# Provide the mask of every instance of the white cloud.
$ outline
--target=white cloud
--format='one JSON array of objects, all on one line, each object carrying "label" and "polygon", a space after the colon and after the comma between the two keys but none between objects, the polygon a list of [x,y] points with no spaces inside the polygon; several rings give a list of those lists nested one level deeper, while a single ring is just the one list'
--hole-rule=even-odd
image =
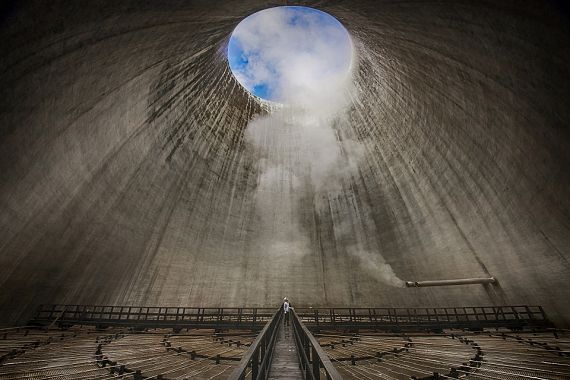
[{"label": "white cloud", "polygon": [[232,35],[233,43],[239,43],[243,56],[249,62],[244,67],[233,70],[241,84],[251,90],[257,85],[267,85],[271,94],[270,99],[286,103],[298,103],[325,95],[346,80],[349,75],[352,61],[352,45],[349,34],[335,18],[323,12],[303,7],[275,7],[258,12],[245,19],[237,26]]}]

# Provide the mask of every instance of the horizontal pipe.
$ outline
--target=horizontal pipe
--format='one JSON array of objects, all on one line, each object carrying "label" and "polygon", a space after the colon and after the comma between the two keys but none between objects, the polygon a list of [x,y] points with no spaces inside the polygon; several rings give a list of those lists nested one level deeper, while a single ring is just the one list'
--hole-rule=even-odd
[{"label": "horizontal pipe", "polygon": [[468,278],[464,279],[442,280],[420,281],[405,281],[406,287],[418,287],[441,286],[464,285],[475,284],[492,284],[496,282],[496,280],[493,276],[488,278]]}]

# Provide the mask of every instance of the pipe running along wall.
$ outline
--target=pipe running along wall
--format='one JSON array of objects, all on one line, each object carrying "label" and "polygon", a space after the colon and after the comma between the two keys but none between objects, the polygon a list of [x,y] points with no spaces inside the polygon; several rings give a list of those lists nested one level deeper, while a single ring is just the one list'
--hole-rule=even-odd
[{"label": "pipe running along wall", "polygon": [[441,280],[417,281],[405,281],[406,287],[418,287],[441,286],[464,285],[479,284],[492,284],[496,283],[496,279],[493,276],[488,278],[467,278],[463,279]]}]

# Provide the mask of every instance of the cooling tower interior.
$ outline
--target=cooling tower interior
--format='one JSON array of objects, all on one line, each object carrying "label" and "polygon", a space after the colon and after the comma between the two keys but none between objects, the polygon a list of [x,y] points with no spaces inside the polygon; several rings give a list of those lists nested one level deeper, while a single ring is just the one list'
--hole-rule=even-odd
[{"label": "cooling tower interior", "polygon": [[[60,304],[231,307],[277,307],[286,295],[296,307],[429,307],[509,305],[540,305],[558,327],[570,327],[570,138],[570,16],[563,2],[331,0],[311,1],[100,0],[10,1],[2,5],[0,32],[0,322],[2,326],[20,325],[30,319],[40,304]],[[337,18],[349,33],[354,49],[350,101],[343,118],[326,127],[326,135],[313,136],[293,123],[271,124],[276,106],[251,95],[237,81],[227,65],[228,38],[241,20],[260,10],[281,5],[303,5],[321,10]],[[406,288],[405,282],[494,277],[494,283]]]}]

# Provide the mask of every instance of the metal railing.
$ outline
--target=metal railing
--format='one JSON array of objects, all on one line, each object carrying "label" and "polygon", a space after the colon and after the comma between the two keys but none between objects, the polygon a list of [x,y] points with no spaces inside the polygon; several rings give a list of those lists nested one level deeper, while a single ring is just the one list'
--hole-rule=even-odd
[{"label": "metal railing", "polygon": [[312,329],[352,329],[367,328],[383,330],[473,328],[488,328],[501,327],[512,328],[535,327],[548,327],[552,326],[541,306],[524,306],[455,307],[435,308],[296,308],[296,313],[306,326]]},{"label": "metal railing", "polygon": [[[440,308],[296,308],[296,314],[309,329],[356,329],[363,328],[383,330],[446,329],[455,328],[488,328],[501,327],[512,328],[535,327],[552,327],[541,306],[517,306],[450,307]],[[171,307],[109,306],[75,305],[41,305],[31,323],[38,325],[50,325],[56,323],[63,326],[77,324],[105,326],[121,326],[151,328],[177,328],[260,329],[269,322],[274,314],[274,308],[217,308]]]},{"label": "metal railing", "polygon": [[243,357],[238,365],[230,375],[229,380],[244,380],[248,374],[248,368],[251,367],[250,378],[254,380],[267,379],[271,363],[279,329],[281,327],[283,318],[283,309],[279,308],[275,313],[270,321],[264,327]]},{"label": "metal railing", "polygon": [[168,328],[211,328],[226,329],[230,328],[261,329],[272,317],[274,313],[274,308],[208,308],[186,307],[158,307],[124,306],[69,305],[40,305],[31,323],[35,325],[49,325],[55,322],[61,325],[72,325],[76,324],[95,325],[103,327],[112,326],[144,327],[153,328],[163,327]]},{"label": "metal railing", "polygon": [[315,338],[306,327],[293,309],[291,309],[292,321],[297,352],[304,379],[320,380],[321,376],[321,368],[323,368],[326,379],[331,380],[342,380],[342,377],[331,362],[328,356],[324,351]]}]

